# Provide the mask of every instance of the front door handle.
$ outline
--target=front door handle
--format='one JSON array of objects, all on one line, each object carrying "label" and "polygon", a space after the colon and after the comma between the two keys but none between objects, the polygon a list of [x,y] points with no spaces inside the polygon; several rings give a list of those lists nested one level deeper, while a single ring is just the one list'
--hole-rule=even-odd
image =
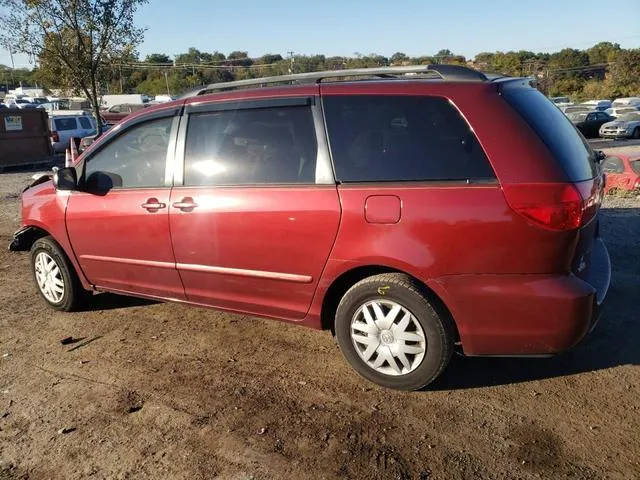
[{"label": "front door handle", "polygon": [[160,209],[166,208],[166,204],[164,203],[159,202],[157,198],[149,198],[146,202],[141,205],[141,207],[149,211],[150,212],[156,212]]},{"label": "front door handle", "polygon": [[186,197],[181,200],[181,201],[172,203],[172,207],[176,208],[182,211],[189,212],[191,211],[198,206],[191,197]]}]

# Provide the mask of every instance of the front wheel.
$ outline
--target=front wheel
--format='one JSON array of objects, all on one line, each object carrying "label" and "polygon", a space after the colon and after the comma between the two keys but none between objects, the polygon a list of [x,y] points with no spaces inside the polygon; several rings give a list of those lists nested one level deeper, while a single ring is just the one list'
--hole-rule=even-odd
[{"label": "front wheel", "polygon": [[48,304],[56,310],[71,311],[79,309],[92,293],[84,290],[76,273],[73,266],[60,246],[50,237],[44,237],[35,241],[31,249],[31,262],[32,272],[39,292]]},{"label": "front wheel", "polygon": [[632,136],[633,139],[640,139],[640,127],[636,127],[633,131]]},{"label": "front wheel", "polygon": [[346,292],[337,309],[335,328],[338,343],[343,354],[352,367],[365,378],[385,387],[404,390],[414,390],[422,388],[436,379],[444,371],[450,360],[455,342],[455,329],[451,320],[445,315],[438,314],[415,281],[405,274],[382,274],[363,279]]}]

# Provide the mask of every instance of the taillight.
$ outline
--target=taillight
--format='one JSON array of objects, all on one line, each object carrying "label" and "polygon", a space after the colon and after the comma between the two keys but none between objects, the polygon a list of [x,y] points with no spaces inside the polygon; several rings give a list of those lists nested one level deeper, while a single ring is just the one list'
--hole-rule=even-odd
[{"label": "taillight", "polygon": [[534,224],[548,229],[561,231],[575,229],[589,222],[597,212],[601,197],[599,189],[593,180],[577,183],[546,184],[528,184],[506,185],[503,188],[507,202],[512,209]]},{"label": "taillight", "polygon": [[52,131],[51,134],[51,140],[54,142],[59,142],[59,136],[57,131]]},{"label": "taillight", "polygon": [[634,189],[640,189],[640,177],[638,178],[637,178],[634,185]]}]

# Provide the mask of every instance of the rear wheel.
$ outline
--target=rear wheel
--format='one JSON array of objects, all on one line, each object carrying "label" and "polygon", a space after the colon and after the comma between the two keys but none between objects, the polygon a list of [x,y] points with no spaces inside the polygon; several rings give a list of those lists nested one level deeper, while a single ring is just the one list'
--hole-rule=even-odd
[{"label": "rear wheel", "polygon": [[51,237],[47,236],[36,240],[31,249],[31,263],[33,275],[39,292],[48,304],[56,310],[69,311],[78,310],[92,294],[83,288],[73,266],[62,249]]},{"label": "rear wheel", "polygon": [[448,317],[438,314],[416,283],[409,276],[402,274],[382,274],[367,278],[357,283],[344,295],[337,309],[335,329],[338,342],[343,354],[352,367],[365,378],[386,387],[405,390],[416,390],[428,385],[443,372],[452,355],[455,336],[454,326]]}]

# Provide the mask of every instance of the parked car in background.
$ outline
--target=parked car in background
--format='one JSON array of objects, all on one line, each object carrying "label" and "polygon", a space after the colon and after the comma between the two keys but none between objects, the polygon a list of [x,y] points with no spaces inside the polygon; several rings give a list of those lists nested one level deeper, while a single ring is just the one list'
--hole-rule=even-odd
[{"label": "parked car in background", "polygon": [[619,155],[607,157],[602,164],[602,168],[606,176],[605,189],[605,194],[614,190],[631,191],[640,189],[640,151],[639,153],[628,155]]},{"label": "parked car in background", "polygon": [[42,108],[42,104],[32,102],[24,98],[16,98],[8,101],[7,106],[10,108],[27,109]]},{"label": "parked car in background", "polygon": [[101,115],[105,123],[109,125],[113,125],[119,122],[126,117],[132,113],[140,110],[149,106],[148,104],[122,104],[120,105],[115,105],[111,107],[106,110],[101,111]]},{"label": "parked car in background", "polygon": [[177,97],[166,95],[156,95],[153,100],[153,102],[158,103],[164,103],[175,100],[176,98]]},{"label": "parked car in background", "polygon": [[21,99],[28,101],[28,102],[33,104],[40,105],[48,102],[48,99],[45,97],[33,97],[25,96]]},{"label": "parked car in background", "polygon": [[[80,152],[84,151],[85,150],[96,140],[97,136],[97,132],[89,136],[84,137],[81,139],[78,147]],[[103,134],[104,134],[114,125],[111,125],[103,124],[102,133]]]},{"label": "parked car in background", "polygon": [[605,113],[615,118],[628,113],[634,113],[640,111],[640,107],[632,106],[625,106],[623,107],[613,107],[606,110],[605,109]]},{"label": "parked car in background", "polygon": [[557,107],[564,106],[573,105],[573,102],[571,102],[570,98],[565,96],[560,96],[562,97],[550,97],[550,99]]},{"label": "parked car in background", "polygon": [[636,106],[640,107],[640,97],[622,97],[624,98],[619,98],[614,100],[612,104],[612,107],[619,107]]},{"label": "parked car in background", "polygon": [[584,102],[580,105],[591,107],[593,109],[591,110],[600,111],[606,111],[607,109],[612,107],[612,101],[610,100],[591,100]]},{"label": "parked car in background", "polygon": [[599,135],[600,127],[605,123],[610,122],[614,119],[605,113],[597,111],[592,111],[590,112],[576,112],[567,114],[567,117],[586,138],[598,137]]},{"label": "parked car in background", "polygon": [[600,136],[604,138],[627,138],[640,139],[640,112],[634,112],[630,113],[626,113],[612,121],[602,125],[599,132]]},{"label": "parked car in background", "polygon": [[101,101],[100,105],[105,108],[109,108],[116,105],[129,104],[143,104],[149,101],[148,96],[140,94],[116,94],[112,95],[108,94],[101,97]]},{"label": "parked car in background", "polygon": [[[333,330],[345,359],[364,377],[387,387],[409,390],[425,387],[443,372],[455,351],[466,355],[513,356],[553,355],[574,346],[595,327],[610,280],[610,261],[597,224],[604,182],[596,154],[561,112],[526,79],[501,78],[496,81],[475,70],[451,64],[330,71],[290,76],[307,84],[260,87],[281,82],[279,77],[210,85],[172,102],[134,113],[82,154],[75,165],[22,192],[22,225],[9,248],[29,251],[36,290],[49,307],[66,311],[78,308],[95,291],[107,291],[234,311]],[[406,76],[407,71],[430,75],[429,80]],[[378,81],[358,81],[364,74]],[[350,77],[350,81],[322,81]]]},{"label": "parked car in background", "polygon": [[85,113],[70,113],[70,111],[59,111],[50,113],[49,122],[51,141],[54,152],[61,153],[65,151],[70,145],[70,139],[75,137],[78,141],[82,138],[96,133],[96,122],[93,116]]},{"label": "parked car in background", "polygon": [[569,105],[567,106],[563,106],[559,107],[562,112],[566,115],[577,112],[588,112],[593,111],[593,108],[589,106],[579,105]]}]

